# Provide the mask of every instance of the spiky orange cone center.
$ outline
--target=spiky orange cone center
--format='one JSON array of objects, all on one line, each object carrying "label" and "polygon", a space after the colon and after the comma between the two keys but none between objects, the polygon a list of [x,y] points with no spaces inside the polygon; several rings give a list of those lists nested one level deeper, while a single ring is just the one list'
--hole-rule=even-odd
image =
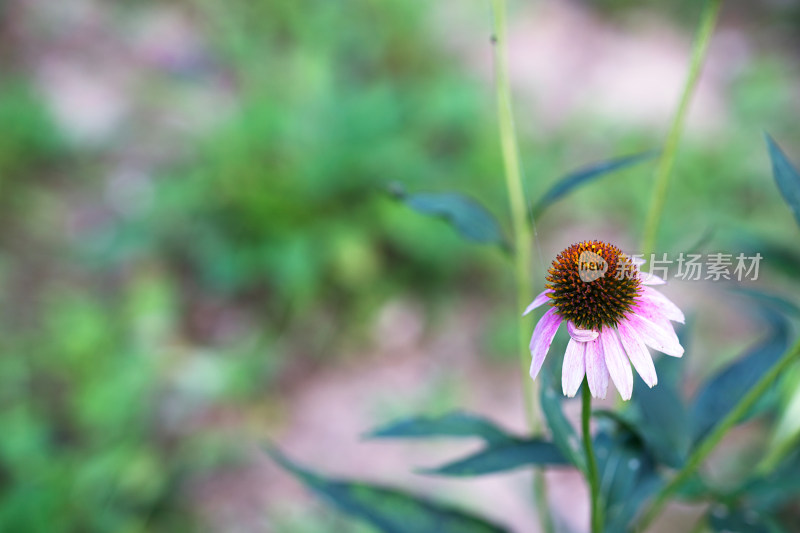
[{"label": "spiky orange cone center", "polygon": [[637,268],[629,258],[617,247],[601,241],[585,241],[573,245],[561,252],[553,262],[548,272],[547,287],[553,291],[550,295],[552,303],[560,316],[582,329],[591,329],[599,331],[604,327],[614,327],[632,310],[634,300],[641,290],[641,282],[637,274]]}]

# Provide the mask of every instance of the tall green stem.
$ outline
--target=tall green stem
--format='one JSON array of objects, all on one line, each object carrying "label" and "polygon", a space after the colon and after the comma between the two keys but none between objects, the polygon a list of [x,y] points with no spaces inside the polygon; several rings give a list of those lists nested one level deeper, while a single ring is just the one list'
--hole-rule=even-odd
[{"label": "tall green stem", "polygon": [[655,249],[657,235],[664,208],[671,173],[689,105],[701,71],[723,0],[706,0],[700,23],[694,44],[690,66],[680,101],[669,131],[663,151],[657,165],[652,199],[645,224],[641,251],[646,259]]},{"label": "tall green stem", "polygon": [[[530,356],[528,348],[528,321],[521,316],[524,309],[532,297],[531,282],[532,234],[527,214],[518,147],[514,126],[507,58],[506,0],[492,0],[493,18],[494,67],[500,141],[504,167],[505,181],[509,199],[513,232],[514,248],[515,276],[517,291],[517,309],[520,317],[518,327],[518,350],[526,417],[532,435],[538,435],[542,429],[535,401],[536,397],[533,381],[529,378],[528,369]],[[552,532],[554,528],[547,503],[545,479],[542,470],[534,472],[534,496],[543,531]]]},{"label": "tall green stem", "polygon": [[[507,57],[506,8],[505,0],[493,0],[494,30],[494,64],[499,133],[512,221],[518,310],[520,315],[532,298],[530,277],[531,273],[532,258],[531,244],[532,236],[527,215],[525,195],[523,188],[520,161],[513,119]],[[539,433],[540,427],[538,416],[534,407],[535,397],[532,381],[528,376],[529,355],[526,334],[526,320],[521,318],[518,337],[520,362],[522,373],[525,407],[527,419],[531,430],[534,434]]]},{"label": "tall green stem", "polygon": [[638,531],[644,531],[658,515],[669,500],[678,490],[697,470],[702,463],[715,448],[729,430],[745,416],[762,396],[767,392],[779,375],[787,370],[794,363],[800,355],[800,341],[798,341],[741,399],[726,417],[721,420],[714,429],[695,450],[684,466],[670,482],[661,489],[643,514],[638,526]]},{"label": "tall green stem", "polygon": [[587,476],[590,488],[591,506],[591,533],[602,533],[603,529],[603,510],[601,499],[598,469],[593,447],[590,430],[591,408],[591,393],[588,384],[585,380],[582,386],[582,433],[584,447],[587,460]]}]

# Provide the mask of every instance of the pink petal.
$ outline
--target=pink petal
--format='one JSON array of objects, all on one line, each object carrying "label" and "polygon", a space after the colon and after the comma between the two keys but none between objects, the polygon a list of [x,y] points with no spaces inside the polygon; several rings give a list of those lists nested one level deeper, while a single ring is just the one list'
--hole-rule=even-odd
[{"label": "pink petal", "polygon": [[535,379],[540,370],[553,339],[562,319],[556,312],[556,308],[551,308],[544,314],[535,327],[530,344],[530,348],[532,359],[530,370],[531,377]]},{"label": "pink petal", "polygon": [[662,314],[668,319],[682,323],[685,323],[685,317],[681,310],[669,299],[658,291],[649,287],[642,287],[642,295],[638,298],[641,300],[647,300],[660,309]]},{"label": "pink petal", "polygon": [[598,338],[599,332],[592,330],[581,329],[575,326],[571,321],[567,321],[567,329],[572,339],[579,342],[587,342]]},{"label": "pink petal", "polygon": [[666,284],[666,281],[662,278],[652,273],[640,272],[639,277],[643,285],[659,285]]},{"label": "pink petal", "polygon": [[598,398],[606,398],[609,374],[604,358],[603,349],[599,338],[592,341],[585,343],[585,358],[586,376],[590,391],[593,397]]},{"label": "pink petal", "polygon": [[650,354],[644,342],[632,327],[630,327],[624,320],[618,324],[617,329],[623,346],[630,360],[637,372],[648,386],[652,388],[657,382],[657,374]]},{"label": "pink petal", "polygon": [[600,338],[602,342],[606,365],[609,373],[623,400],[628,400],[632,397],[633,382],[633,378],[630,361],[626,355],[614,329],[606,327],[601,333]]},{"label": "pink petal", "polygon": [[636,300],[633,312],[638,315],[652,322],[666,333],[674,342],[679,344],[680,342],[672,324],[663,314],[660,308],[655,305],[648,299],[643,299],[640,298]]},{"label": "pink petal", "polygon": [[571,339],[568,343],[563,362],[562,371],[562,385],[563,393],[570,398],[575,396],[583,380],[585,373],[585,365],[584,356],[586,343],[581,342]]},{"label": "pink petal", "polygon": [[554,291],[550,289],[546,289],[546,290],[539,294],[528,307],[524,311],[522,316],[525,316],[538,307],[545,303],[550,299],[548,295]]},{"label": "pink petal", "polygon": [[669,334],[666,330],[640,315],[632,312],[627,318],[627,322],[647,345],[668,355],[679,357],[683,356],[684,350],[677,338]]},{"label": "pink petal", "polygon": [[642,257],[633,256],[631,257],[630,258],[631,262],[638,267],[646,263],[648,261]]}]

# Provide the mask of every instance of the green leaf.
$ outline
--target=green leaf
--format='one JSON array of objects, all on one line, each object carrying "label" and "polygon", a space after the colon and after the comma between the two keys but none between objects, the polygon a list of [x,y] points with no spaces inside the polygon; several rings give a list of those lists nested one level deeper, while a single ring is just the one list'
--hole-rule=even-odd
[{"label": "green leaf", "polygon": [[769,320],[771,327],[767,336],[740,358],[716,374],[700,388],[690,411],[690,418],[694,440],[698,442],[723,418],[727,415],[738,401],[778,360],[788,348],[790,328],[784,316],[764,306],[763,313]]},{"label": "green leaf", "polygon": [[550,205],[576,188],[581,185],[631,165],[653,158],[658,155],[658,151],[649,151],[638,154],[608,160],[588,165],[559,179],[541,198],[534,208],[534,212],[537,216]]},{"label": "green leaf", "polygon": [[655,461],[643,446],[637,435],[622,428],[613,435],[602,431],[595,436],[593,443],[597,460],[600,483],[600,491],[603,496],[606,522],[605,529],[608,533],[616,533],[628,530],[629,525],[645,500],[655,493],[663,483],[657,472]]},{"label": "green leaf", "polygon": [[800,307],[791,301],[778,295],[773,294],[749,288],[733,287],[730,291],[745,296],[756,301],[761,304],[762,310],[764,305],[769,306],[785,314],[800,316]]},{"label": "green leaf", "polygon": [[446,505],[433,502],[396,489],[378,486],[360,482],[330,479],[305,469],[290,460],[274,447],[267,447],[266,452],[282,467],[293,474],[311,490],[338,509],[357,518],[362,519],[386,533],[506,533],[507,529],[476,516]]},{"label": "green leaf", "polygon": [[619,411],[619,412],[607,409],[597,408],[599,409],[592,409],[592,417],[599,419],[604,419],[612,422],[617,426],[637,436],[641,439],[642,437],[640,429],[636,427],[634,420],[631,420],[630,411]]},{"label": "green leaf", "polygon": [[800,253],[793,247],[776,240],[759,236],[747,235],[745,226],[737,229],[735,238],[727,239],[720,243],[720,248],[738,250],[747,257],[754,257],[758,254],[762,255],[761,266],[769,266],[770,270],[779,272],[796,279],[800,278]]},{"label": "green leaf", "polygon": [[693,501],[702,500],[706,501],[710,498],[717,495],[712,487],[705,481],[701,475],[694,473],[687,480],[682,483],[675,493],[678,500]]},{"label": "green leaf", "polygon": [[797,498],[800,493],[800,452],[795,451],[768,475],[756,478],[745,483],[740,492],[741,497],[746,499],[747,503],[755,509],[762,511],[769,511],[780,507]]},{"label": "green leaf", "polygon": [[491,445],[477,453],[460,460],[435,469],[422,470],[422,473],[453,476],[473,476],[508,471],[516,468],[535,465],[542,466],[561,466],[569,464],[557,447],[550,442],[539,439],[509,441]]},{"label": "green leaf", "polygon": [[471,241],[484,244],[495,244],[507,248],[507,243],[500,226],[495,217],[477,201],[463,194],[450,192],[440,193],[418,193],[408,194],[395,184],[392,189],[393,196],[403,201],[406,205],[419,213],[444,219],[452,225],[462,237]]},{"label": "green leaf", "polygon": [[586,472],[586,459],[576,432],[564,415],[561,406],[564,397],[555,389],[553,376],[547,370],[540,373],[542,382],[541,393],[541,406],[555,445],[568,460],[582,472]]},{"label": "green leaf", "polygon": [[680,360],[668,357],[661,357],[656,363],[656,369],[659,381],[655,387],[649,388],[642,380],[636,379],[632,400],[632,405],[636,413],[634,422],[647,447],[659,462],[673,468],[680,468],[685,462],[690,446],[691,440],[686,409],[675,382],[669,377],[678,373],[674,370],[680,365]]},{"label": "green leaf", "polygon": [[[658,491],[663,484],[663,480],[658,473],[656,458],[646,444],[640,428],[634,425],[625,415],[605,410],[597,410],[592,413],[599,418],[600,430],[592,440],[596,457],[605,513],[604,531],[611,533],[627,531],[645,501]],[[606,421],[611,422],[616,429],[612,432],[608,431]]]},{"label": "green leaf", "polygon": [[707,515],[707,521],[712,531],[722,533],[738,532],[757,533],[779,533],[785,530],[776,523],[775,518],[755,511],[755,510],[723,505],[712,506]]},{"label": "green leaf", "polygon": [[508,434],[489,421],[479,416],[461,412],[454,412],[437,417],[415,417],[399,421],[378,429],[366,436],[373,438],[410,438],[414,439],[438,437],[477,437],[483,439],[487,445],[483,450],[465,458],[438,468],[420,470],[424,473],[441,475],[460,476],[480,475],[508,470],[529,465],[563,465],[568,463],[557,447],[551,443],[538,439],[521,439]]},{"label": "green leaf", "polygon": [[484,439],[487,443],[496,443],[509,441],[514,439],[487,419],[464,412],[454,412],[436,417],[419,416],[398,421],[377,429],[367,435],[368,438],[410,438],[453,437],[476,437]]},{"label": "green leaf", "polygon": [[797,170],[771,136],[766,135],[766,141],[770,157],[772,164],[773,176],[779,189],[785,200],[793,212],[797,222],[800,226],[800,175]]}]

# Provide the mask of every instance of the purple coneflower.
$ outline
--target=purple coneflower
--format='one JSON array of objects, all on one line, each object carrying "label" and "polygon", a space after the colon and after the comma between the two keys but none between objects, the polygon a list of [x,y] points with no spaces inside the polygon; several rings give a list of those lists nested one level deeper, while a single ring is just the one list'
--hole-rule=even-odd
[{"label": "purple coneflower", "polygon": [[524,314],[548,302],[553,306],[546,311],[535,327],[530,345],[532,360],[530,371],[532,379],[538,375],[555,334],[562,322],[566,322],[570,338],[563,360],[562,386],[565,396],[574,397],[586,375],[592,397],[605,398],[610,377],[624,400],[631,399],[633,384],[632,365],[648,386],[653,387],[657,382],[657,374],[648,347],[679,358],[684,351],[670,321],[684,322],[684,315],[675,304],[650,286],[666,283],[654,275],[644,275],[638,270],[642,260],[636,261],[626,256],[615,246],[599,241],[585,241],[571,246],[559,254],[548,271],[546,290],[536,297]]}]

